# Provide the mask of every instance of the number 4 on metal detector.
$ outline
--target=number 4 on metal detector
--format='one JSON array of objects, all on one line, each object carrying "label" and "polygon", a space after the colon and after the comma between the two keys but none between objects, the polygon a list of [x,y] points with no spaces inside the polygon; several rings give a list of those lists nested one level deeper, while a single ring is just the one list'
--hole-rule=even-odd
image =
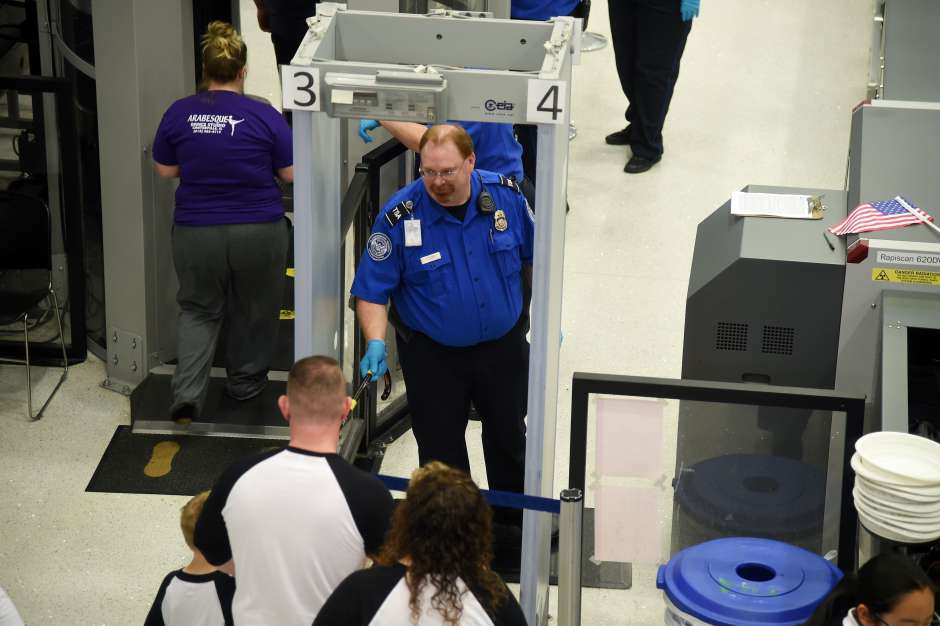
[{"label": "number 4 on metal detector", "polygon": [[564,114],[567,103],[567,83],[563,81],[532,79],[528,81],[527,94],[527,107],[526,120],[531,123],[538,123],[561,124],[566,123]]}]

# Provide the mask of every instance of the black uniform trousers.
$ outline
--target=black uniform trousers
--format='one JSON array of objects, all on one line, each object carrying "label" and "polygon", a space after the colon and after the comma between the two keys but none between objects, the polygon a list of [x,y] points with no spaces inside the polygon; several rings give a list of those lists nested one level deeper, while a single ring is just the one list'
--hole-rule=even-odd
[{"label": "black uniform trousers", "polygon": [[679,0],[611,0],[608,4],[611,32],[617,70],[623,92],[629,103],[625,116],[628,124],[632,151],[635,156],[657,161],[663,153],[662,130],[679,71],[680,62],[691,27],[691,21],[683,23],[678,8]]},{"label": "black uniform trousers", "polygon": [[[514,128],[517,140],[522,148],[522,161],[524,176],[534,184],[537,182],[536,174],[537,164],[537,125],[517,124]],[[583,19],[582,26],[586,30],[590,12],[591,4],[590,0],[583,0],[570,12],[570,17]],[[613,3],[621,0],[608,0]],[[530,205],[535,209],[534,201]]]},{"label": "black uniform trousers", "polygon": [[320,0],[264,0],[263,4],[266,11],[276,58],[278,65],[289,65],[293,57],[307,32],[306,18],[316,14],[316,6]]},{"label": "black uniform trousers", "polygon": [[[464,347],[455,347],[443,345],[416,331],[407,342],[398,334],[397,345],[406,387],[412,426],[418,445],[420,464],[435,460],[471,472],[465,438],[470,402],[474,404],[482,422],[482,440],[488,483],[491,489],[521,493],[524,489],[525,441],[529,345],[525,337],[524,320],[520,320],[508,333],[498,339]],[[521,511],[496,509],[496,521],[506,524],[521,522]]]}]

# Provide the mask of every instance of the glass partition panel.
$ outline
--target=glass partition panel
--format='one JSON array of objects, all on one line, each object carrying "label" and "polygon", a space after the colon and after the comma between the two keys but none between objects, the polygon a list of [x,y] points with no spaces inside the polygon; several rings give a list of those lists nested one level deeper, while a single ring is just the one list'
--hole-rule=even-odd
[{"label": "glass partition panel", "polygon": [[838,560],[844,570],[852,569],[856,553],[856,516],[851,495],[853,473],[848,466],[854,443],[861,436],[865,399],[826,390],[703,381],[660,379],[575,373],[572,388],[569,487],[586,490],[586,505],[597,504],[596,559],[660,563],[686,547],[721,537],[746,536],[780,540]]}]

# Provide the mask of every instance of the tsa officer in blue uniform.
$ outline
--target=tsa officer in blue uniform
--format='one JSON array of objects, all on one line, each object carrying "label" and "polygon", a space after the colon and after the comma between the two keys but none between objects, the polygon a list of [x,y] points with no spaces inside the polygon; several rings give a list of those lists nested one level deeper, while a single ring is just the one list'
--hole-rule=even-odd
[{"label": "tsa officer in blue uniform", "polygon": [[620,83],[629,105],[625,113],[627,126],[606,136],[605,140],[608,145],[631,145],[632,156],[624,167],[624,172],[633,174],[645,172],[662,159],[663,151],[663,128],[678,77],[681,60],[693,20],[699,14],[700,0],[611,0],[608,5],[611,36]]},{"label": "tsa officer in blue uniform", "polygon": [[[516,181],[531,207],[535,207],[535,185],[525,174],[523,164],[523,148],[517,138],[512,124],[465,121],[451,121],[450,123],[462,126],[472,139],[477,166],[481,169],[501,174]],[[359,135],[366,144],[374,140],[368,132],[381,126],[385,129],[409,149],[418,152],[420,141],[427,129],[424,125],[412,122],[363,120],[359,124]]]},{"label": "tsa officer in blue uniform", "polygon": [[[465,436],[471,400],[480,415],[488,484],[493,489],[522,492],[524,484],[525,430],[529,347],[524,334],[524,287],[531,285],[534,218],[516,183],[496,173],[476,169],[472,140],[461,126],[442,124],[427,130],[419,143],[423,177],[400,190],[379,214],[351,290],[368,348],[359,370],[381,376],[386,370],[385,342],[389,298],[394,311],[397,342],[421,464],[434,459],[470,472]],[[502,523],[518,522],[516,512],[495,512]]]}]

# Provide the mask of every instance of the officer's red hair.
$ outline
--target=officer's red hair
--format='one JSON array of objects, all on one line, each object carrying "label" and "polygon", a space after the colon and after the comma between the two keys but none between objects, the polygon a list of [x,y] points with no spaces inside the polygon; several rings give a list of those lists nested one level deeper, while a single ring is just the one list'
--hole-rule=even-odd
[{"label": "officer's red hair", "polygon": [[466,159],[474,153],[474,147],[472,139],[464,128],[458,125],[450,124],[440,124],[430,127],[422,136],[419,146],[420,153],[428,143],[438,144],[439,145],[448,142],[452,142],[457,148],[462,157]]}]

